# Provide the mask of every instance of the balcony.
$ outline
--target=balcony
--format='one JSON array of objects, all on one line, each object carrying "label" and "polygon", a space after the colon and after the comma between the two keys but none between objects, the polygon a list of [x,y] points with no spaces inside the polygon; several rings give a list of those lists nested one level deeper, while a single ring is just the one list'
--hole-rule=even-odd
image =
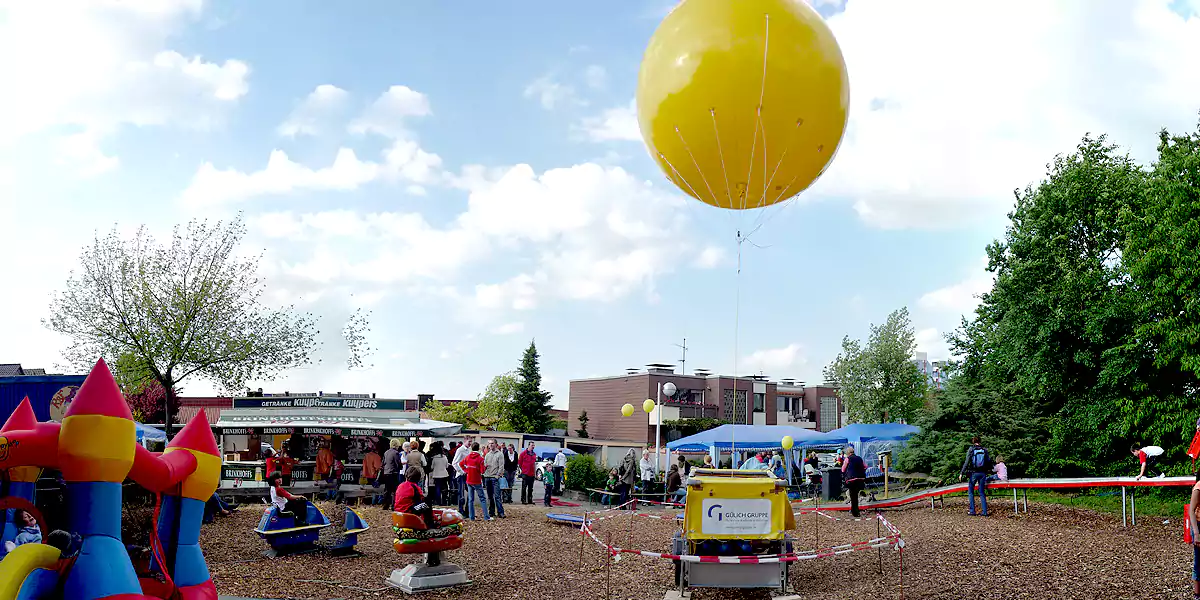
[{"label": "balcony", "polygon": [[808,429],[817,430],[817,423],[802,414],[797,414],[786,411],[779,411],[777,414],[777,423],[781,425],[788,425]]}]

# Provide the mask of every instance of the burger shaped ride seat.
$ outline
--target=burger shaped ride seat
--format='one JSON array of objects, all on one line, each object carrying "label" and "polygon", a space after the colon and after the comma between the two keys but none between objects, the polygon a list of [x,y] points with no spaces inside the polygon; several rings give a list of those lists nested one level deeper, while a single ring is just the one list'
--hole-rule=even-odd
[{"label": "burger shaped ride seat", "polygon": [[463,517],[458,511],[451,509],[434,509],[432,523],[435,527],[429,527],[420,516],[402,512],[393,512],[392,517],[394,535],[393,546],[396,552],[402,554],[426,554],[425,563],[414,563],[392,572],[386,583],[409,593],[454,586],[469,583],[466,572],[460,567],[452,563],[446,563],[441,560],[441,552],[461,548],[463,541]]}]

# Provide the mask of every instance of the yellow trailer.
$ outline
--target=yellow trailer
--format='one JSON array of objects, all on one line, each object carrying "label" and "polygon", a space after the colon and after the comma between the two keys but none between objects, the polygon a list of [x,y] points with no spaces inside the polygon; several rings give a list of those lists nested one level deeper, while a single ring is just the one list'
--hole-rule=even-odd
[{"label": "yellow trailer", "polygon": [[[787,533],[796,527],[785,484],[766,471],[709,470],[700,468],[687,482],[683,529],[673,539],[673,553],[682,556],[728,557],[783,554],[792,551],[792,537]],[[713,562],[682,559],[676,561],[676,582],[681,591],[690,587],[739,588],[773,588],[782,590],[787,588],[787,562]]]}]

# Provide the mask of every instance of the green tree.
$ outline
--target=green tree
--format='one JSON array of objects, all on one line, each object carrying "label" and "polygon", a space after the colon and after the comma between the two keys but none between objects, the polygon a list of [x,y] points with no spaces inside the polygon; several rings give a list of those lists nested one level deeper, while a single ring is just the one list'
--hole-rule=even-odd
[{"label": "green tree", "polygon": [[1156,332],[1146,326],[1156,315],[1146,312],[1146,289],[1153,285],[1127,266],[1126,257],[1135,265],[1162,245],[1133,224],[1144,223],[1153,205],[1146,196],[1158,183],[1102,137],[1084,137],[1074,153],[1055,158],[1044,181],[1019,193],[1004,237],[988,246],[988,268],[995,276],[995,287],[983,296],[975,314],[950,338],[957,354],[963,357],[963,375],[1014,397],[1034,437],[1045,440],[1031,459],[1030,472],[1035,475],[1089,475],[1126,472],[1132,467],[1127,449],[1130,441],[1178,448],[1196,415],[1195,403],[1187,401],[1195,376],[1184,377],[1170,359],[1157,361]]},{"label": "green tree", "polygon": [[475,403],[461,401],[448,404],[435,403],[427,406],[426,413],[433,419],[462,424],[465,428],[483,431],[513,431],[510,421],[513,395],[517,386],[517,377],[512,373],[506,373],[494,377],[484,391],[478,395]]},{"label": "green tree", "polygon": [[589,419],[586,410],[583,410],[578,418],[579,427],[576,431],[577,437],[584,438],[588,438],[589,436],[587,426]]},{"label": "green tree", "polygon": [[[240,218],[227,222],[192,221],[184,227],[175,227],[170,243],[157,243],[143,226],[129,239],[122,238],[115,228],[105,237],[98,236],[82,252],[79,269],[70,275],[63,290],[52,298],[50,317],[42,322],[46,327],[71,339],[64,358],[76,368],[86,369],[100,356],[115,358],[125,372],[158,382],[165,391],[167,405],[173,405],[178,384],[192,376],[206,378],[229,391],[242,389],[248,380],[271,380],[282,371],[307,364],[317,346],[315,322],[310,315],[265,307],[261,300],[266,288],[257,274],[258,257],[242,258],[236,252],[246,230]],[[170,410],[164,415],[169,435],[173,415]]]},{"label": "green tree", "polygon": [[530,433],[545,433],[550,427],[553,420],[550,413],[551,394],[541,389],[541,379],[538,350],[533,340],[524,353],[518,373],[518,378],[513,400],[512,412],[510,419],[515,431]]},{"label": "green tree", "polygon": [[915,334],[905,307],[891,313],[882,325],[872,325],[866,345],[847,336],[843,339],[841,352],[825,370],[825,377],[839,386],[839,393],[846,405],[849,418],[852,422],[885,422],[899,420],[911,421],[917,416],[925,401],[927,392],[927,380],[911,360],[916,350]]}]

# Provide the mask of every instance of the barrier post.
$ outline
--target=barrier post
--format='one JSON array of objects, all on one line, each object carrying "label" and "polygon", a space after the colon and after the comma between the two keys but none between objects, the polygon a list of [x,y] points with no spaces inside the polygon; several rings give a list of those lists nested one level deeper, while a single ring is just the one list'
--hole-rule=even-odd
[{"label": "barrier post", "polygon": [[611,532],[608,532],[606,538],[606,572],[605,583],[606,581],[605,596],[606,600],[611,599],[611,571],[613,559],[612,544],[612,536]]},{"label": "barrier post", "polygon": [[[880,575],[884,574],[883,573],[882,562],[882,547],[877,548],[878,562],[878,570]],[[881,528],[880,515],[877,510],[876,519],[875,518],[877,532],[876,539],[878,540],[881,536]]]},{"label": "barrier post", "polygon": [[1022,491],[1023,513],[1028,513],[1028,488],[1024,488]]},{"label": "barrier post", "polygon": [[1128,527],[1127,518],[1127,488],[1124,486],[1121,487],[1122,503],[1122,521],[1123,527]]},{"label": "barrier post", "polygon": [[586,536],[587,538],[588,515],[588,511],[584,510],[584,521],[581,526],[580,533],[579,565],[579,571],[583,573],[583,556],[585,541]]},{"label": "barrier post", "polygon": [[1131,526],[1136,527],[1136,488],[1130,490],[1130,520]]},{"label": "barrier post", "polygon": [[634,522],[636,514],[636,509],[629,513],[629,527],[627,541],[627,548],[633,548],[632,541],[632,534],[634,526]]}]

